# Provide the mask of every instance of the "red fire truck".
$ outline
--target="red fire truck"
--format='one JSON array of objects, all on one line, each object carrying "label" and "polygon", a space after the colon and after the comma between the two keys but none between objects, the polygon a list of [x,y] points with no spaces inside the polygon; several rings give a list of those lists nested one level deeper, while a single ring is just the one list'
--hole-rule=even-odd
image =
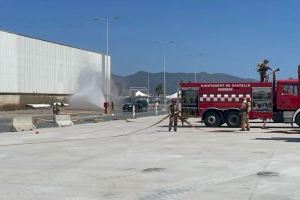
[{"label": "red fire truck", "polygon": [[218,127],[225,123],[230,127],[240,127],[240,115],[239,115],[241,103],[244,99],[251,101],[251,111],[249,114],[250,119],[273,119],[274,122],[283,123],[295,123],[300,127],[300,66],[298,66],[298,79],[276,80],[276,73],[279,69],[273,71],[273,82],[252,82],[234,83],[220,82],[216,83],[180,82],[181,98],[181,109],[182,117],[186,118],[193,117],[200,117],[206,126],[211,127]]}]

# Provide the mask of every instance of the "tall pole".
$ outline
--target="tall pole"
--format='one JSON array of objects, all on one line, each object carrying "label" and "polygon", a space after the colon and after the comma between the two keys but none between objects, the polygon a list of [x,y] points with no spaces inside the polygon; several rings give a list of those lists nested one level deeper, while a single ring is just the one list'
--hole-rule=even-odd
[{"label": "tall pole", "polygon": [[108,73],[108,56],[109,52],[107,51],[109,51],[108,47],[109,43],[108,45],[109,41],[108,42],[109,34],[109,30],[108,32],[109,26],[109,21],[107,17],[106,20],[106,52],[105,67],[106,70],[104,71],[106,72],[105,77],[105,101],[108,102],[108,77],[107,79]]},{"label": "tall pole", "polygon": [[149,69],[148,71],[148,87],[147,85],[148,91],[148,99],[150,95],[150,91],[149,84],[150,86],[149,81]]},{"label": "tall pole", "polygon": [[106,53],[107,57],[109,52],[108,51],[108,47],[109,43],[108,45],[109,41],[109,30],[108,32],[109,28],[109,21],[106,17]]},{"label": "tall pole", "polygon": [[[194,64],[194,82],[197,82],[197,64]],[[198,56],[202,56],[204,54],[201,53],[199,54],[198,55]],[[191,54],[186,55],[189,57],[190,57],[193,55]]]},{"label": "tall pole", "polygon": [[105,98],[105,102],[109,101],[108,100],[108,95],[111,95],[109,94],[108,93],[108,75],[109,77],[108,70],[109,53],[109,20],[115,20],[119,19],[119,17],[115,17],[111,18],[112,19],[105,17],[107,18],[94,18],[94,20],[99,21],[105,21],[106,23],[106,54],[104,59],[105,61],[105,67],[104,82]]},{"label": "tall pole", "polygon": [[153,42],[160,45],[163,47],[163,77],[164,81],[163,79],[164,84],[163,82],[164,88],[163,90],[164,96],[163,95],[164,102],[165,111],[167,109],[166,100],[166,51],[167,45],[173,44],[174,42],[175,41],[171,41],[164,43],[159,42],[155,41],[157,42]]},{"label": "tall pole", "polygon": [[166,55],[165,51],[166,51],[164,46],[164,52],[163,61],[164,75],[164,81],[163,79],[164,83],[164,92],[163,90],[164,94],[164,105],[166,111],[166,106],[167,108],[166,103],[166,57],[165,53]]}]

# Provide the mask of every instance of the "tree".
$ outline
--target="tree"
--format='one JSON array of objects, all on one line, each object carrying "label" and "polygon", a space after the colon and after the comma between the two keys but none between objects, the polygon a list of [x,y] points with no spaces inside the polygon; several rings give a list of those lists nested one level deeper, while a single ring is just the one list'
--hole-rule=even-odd
[{"label": "tree", "polygon": [[164,92],[163,93],[163,88],[162,84],[158,84],[155,88],[155,91],[157,95],[158,96],[162,95]]}]

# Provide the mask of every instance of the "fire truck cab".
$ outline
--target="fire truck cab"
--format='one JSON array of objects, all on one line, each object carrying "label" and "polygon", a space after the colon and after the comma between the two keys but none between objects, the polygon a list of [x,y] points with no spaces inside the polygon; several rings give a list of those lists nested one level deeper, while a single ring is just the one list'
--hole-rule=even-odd
[{"label": "fire truck cab", "polygon": [[281,80],[277,82],[277,86],[275,92],[275,99],[273,113],[273,121],[277,122],[296,123],[300,126],[300,108],[300,85],[299,80]]},{"label": "fire truck cab", "polygon": [[251,110],[249,114],[249,119],[273,119],[274,122],[287,123],[295,123],[300,127],[300,65],[298,68],[298,79],[292,79],[276,81],[275,73],[280,70],[273,71],[273,82],[259,82],[237,83],[228,83],[224,82],[212,83],[203,83],[199,82],[195,83],[189,82],[181,82],[180,85],[181,94],[180,98],[181,106],[181,114],[183,118],[196,117],[200,117],[206,126],[213,127],[218,127],[225,123],[230,127],[240,127],[240,107],[243,100],[251,101]]}]

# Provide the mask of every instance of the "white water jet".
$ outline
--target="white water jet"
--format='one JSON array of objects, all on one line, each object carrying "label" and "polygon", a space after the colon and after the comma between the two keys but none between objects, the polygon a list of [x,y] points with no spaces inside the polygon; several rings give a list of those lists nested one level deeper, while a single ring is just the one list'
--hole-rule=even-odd
[{"label": "white water jet", "polygon": [[105,100],[104,93],[104,89],[103,85],[104,85],[102,74],[101,72],[89,68],[85,68],[80,72],[78,80],[78,88],[76,93],[72,95],[70,99],[70,103],[71,107],[80,108],[91,108],[96,107],[104,109],[103,108],[103,107]]}]

